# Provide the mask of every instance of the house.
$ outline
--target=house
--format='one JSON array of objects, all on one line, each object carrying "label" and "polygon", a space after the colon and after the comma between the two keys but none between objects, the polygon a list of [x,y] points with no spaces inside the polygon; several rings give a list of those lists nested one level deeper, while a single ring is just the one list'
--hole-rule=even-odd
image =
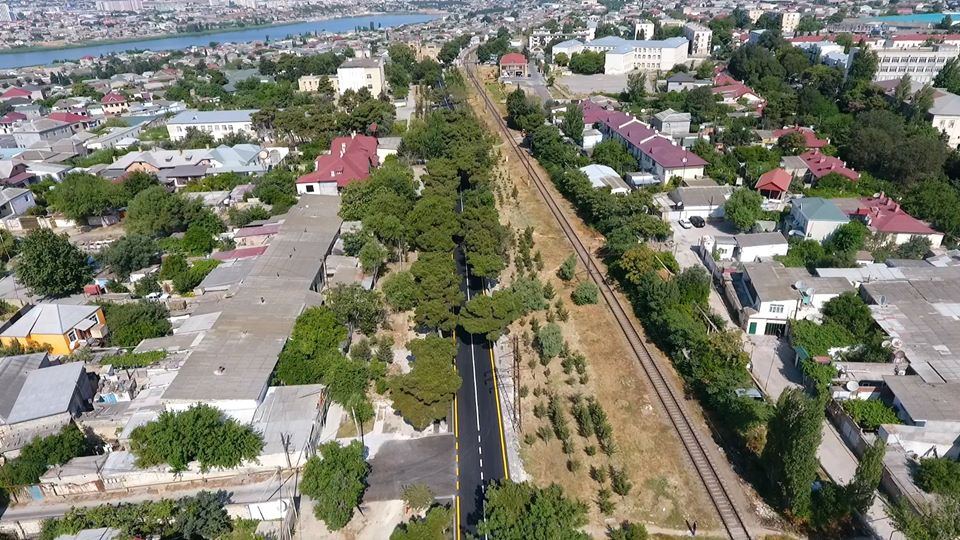
[{"label": "house", "polygon": [[793,201],[787,222],[790,235],[822,242],[832,235],[838,228],[850,221],[848,216],[833,203],[829,200],[817,197],[803,197]]},{"label": "house", "polygon": [[0,191],[0,219],[22,216],[28,210],[36,205],[34,196],[31,190],[20,187],[3,187]]},{"label": "house", "polygon": [[13,130],[13,136],[18,148],[29,148],[37,142],[53,141],[69,137],[74,133],[68,123],[47,119],[40,119],[27,122],[22,122]]},{"label": "house", "polygon": [[713,82],[709,79],[698,79],[686,72],[681,72],[672,75],[666,79],[666,88],[667,92],[679,92],[685,90],[691,90],[705,86],[712,86]]},{"label": "house", "polygon": [[718,260],[734,260],[740,262],[755,262],[761,259],[771,259],[776,256],[786,255],[788,250],[788,243],[783,235],[778,232],[759,232],[755,233],[738,234],[733,236],[720,236],[714,237],[707,235],[701,238],[700,245]]},{"label": "house", "polygon": [[521,78],[525,78],[529,76],[528,69],[528,61],[526,57],[519,53],[512,52],[503,55],[499,60],[500,74],[501,77]]},{"label": "house", "polygon": [[337,70],[337,93],[342,96],[345,91],[350,90],[358,91],[365,88],[375,97],[379,96],[386,91],[386,81],[383,60],[379,58],[352,58],[341,64]]},{"label": "house", "polygon": [[833,199],[834,203],[852,219],[856,219],[865,223],[872,233],[881,235],[891,241],[896,245],[904,244],[916,236],[927,238],[931,243],[931,247],[940,247],[944,235],[904,211],[898,202],[881,192],[877,197],[865,197],[857,199]]},{"label": "house", "polygon": [[693,57],[705,57],[709,56],[711,51],[712,29],[697,23],[691,22],[684,25],[683,29],[683,33],[689,42],[689,48],[688,53]]},{"label": "house", "polygon": [[711,182],[713,185],[683,186],[676,188],[665,194],[660,194],[657,199],[660,205],[663,219],[668,220],[688,219],[695,216],[707,219],[719,219],[724,217],[724,206],[732,193],[732,187],[727,185],[721,186]]},{"label": "house", "polygon": [[630,188],[616,171],[609,166],[597,164],[591,164],[579,169],[596,189],[609,188],[612,194],[629,194]]},{"label": "house", "polygon": [[16,111],[10,111],[2,117],[0,117],[0,133],[7,134],[12,133],[17,125],[21,122],[27,120],[27,115]]},{"label": "house", "polygon": [[30,101],[35,101],[44,99],[43,91],[38,87],[31,85],[24,85],[20,87],[11,87],[6,89],[0,96],[0,102],[6,102],[15,99],[24,99]]},{"label": "house", "polygon": [[259,110],[236,110],[214,111],[202,111],[189,109],[177,114],[167,122],[168,135],[172,141],[178,141],[186,138],[189,129],[195,129],[210,134],[216,140],[235,133],[242,133],[250,137],[256,137],[257,133],[253,128],[252,117]]},{"label": "house", "polygon": [[819,150],[825,147],[829,144],[829,140],[821,139],[817,137],[813,129],[806,127],[796,126],[792,126],[781,129],[775,130],[772,133],[774,139],[778,141],[783,137],[790,134],[797,133],[803,137],[805,148],[811,150]]},{"label": "house", "polygon": [[51,120],[62,122],[69,124],[74,133],[94,128],[100,124],[100,119],[71,112],[61,111],[51,113],[46,117]]},{"label": "house", "polygon": [[732,107],[739,108],[743,106],[752,109],[762,110],[766,102],[757,92],[742,82],[736,79],[726,72],[721,72],[714,77],[712,90],[713,94],[721,96],[721,103]]},{"label": "house", "polygon": [[51,362],[47,352],[0,357],[0,450],[7,458],[14,457],[14,453],[35,438],[50,435],[59,431],[75,417],[89,408],[94,391],[84,368],[83,362],[74,362],[58,365]]},{"label": "house", "polygon": [[51,353],[59,355],[66,355],[94,340],[103,339],[108,332],[102,307],[94,305],[76,305],[48,303],[27,306],[0,331],[0,343],[7,348],[18,342],[22,347],[41,346],[49,346]]},{"label": "house", "polygon": [[303,75],[298,80],[298,90],[301,92],[318,92],[322,86],[325,86],[324,82],[330,80],[330,77],[326,75]]},{"label": "house", "polygon": [[297,193],[304,194],[337,195],[342,188],[353,182],[364,180],[369,176],[371,168],[380,165],[377,153],[378,141],[374,136],[354,135],[347,137],[339,137],[332,140],[330,152],[317,157],[314,171],[297,179]]},{"label": "house", "polygon": [[788,172],[783,169],[778,167],[767,172],[760,176],[755,186],[755,188],[761,195],[770,200],[783,201],[787,195],[793,177]]},{"label": "house", "polygon": [[817,183],[822,178],[830,174],[837,174],[854,182],[859,179],[859,173],[847,167],[843,161],[836,157],[823,154],[818,150],[809,150],[797,156],[784,156],[781,160],[781,167],[792,175],[802,179],[804,183],[812,185]]},{"label": "house", "polygon": [[105,113],[114,116],[119,115],[129,110],[129,105],[126,96],[118,92],[110,92],[103,96],[100,101]]},{"label": "house", "polygon": [[786,267],[777,261],[764,262],[744,262],[742,272],[733,275],[733,284],[738,305],[733,306],[738,313],[741,326],[751,335],[782,335],[786,328],[787,321],[808,318],[818,318],[823,305],[831,299],[855,288],[846,278],[812,276],[803,268]]},{"label": "house", "polygon": [[679,112],[669,108],[656,114],[653,118],[651,122],[654,128],[660,132],[672,136],[684,136],[690,134],[691,113]]},{"label": "house", "polygon": [[227,69],[222,71],[228,82],[221,87],[227,92],[233,93],[237,90],[236,86],[239,83],[251,80],[264,84],[274,82],[274,77],[270,75],[265,75],[259,72],[259,69],[238,69],[237,70]]},{"label": "house", "polygon": [[[946,135],[948,146],[955,149],[960,145],[960,96],[941,88],[934,88],[933,93],[933,105],[928,109],[927,114],[928,119],[933,126]],[[878,81],[876,85],[882,88],[891,99],[895,97],[896,89],[900,83],[900,78]],[[911,79],[910,94],[913,95],[925,86]]]},{"label": "house", "polygon": [[210,149],[168,150],[152,150],[126,153],[100,172],[101,175],[110,178],[117,178],[129,173],[140,171],[157,174],[166,183],[176,188],[184,187],[188,180],[204,176],[230,172],[242,175],[257,175],[265,173],[284,159],[290,150],[284,147],[263,147],[252,144],[240,144],[232,146],[223,145]]}]

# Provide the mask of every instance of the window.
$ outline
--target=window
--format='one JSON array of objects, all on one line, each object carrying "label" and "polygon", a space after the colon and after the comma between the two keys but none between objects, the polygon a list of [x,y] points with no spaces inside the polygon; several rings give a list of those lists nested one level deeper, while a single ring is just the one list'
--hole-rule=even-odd
[{"label": "window", "polygon": [[78,340],[77,337],[75,330],[70,330],[67,336],[70,342],[75,342]]},{"label": "window", "polygon": [[314,191],[314,186],[310,184],[306,185],[305,189],[307,193],[313,193]]},{"label": "window", "polygon": [[770,307],[769,311],[772,313],[783,313],[784,311],[784,305],[782,304],[771,304]]}]

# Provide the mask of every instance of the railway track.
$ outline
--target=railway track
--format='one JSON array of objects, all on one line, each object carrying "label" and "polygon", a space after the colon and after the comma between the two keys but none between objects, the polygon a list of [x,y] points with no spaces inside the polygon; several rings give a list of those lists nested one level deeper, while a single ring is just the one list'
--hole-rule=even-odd
[{"label": "railway track", "polygon": [[[604,277],[604,272],[576,233],[547,188],[543,179],[530,163],[530,157],[517,144],[496,107],[477,78],[471,63],[464,62],[464,70],[507,139],[516,152],[522,164],[588,272],[591,278],[598,286],[606,303],[612,311],[616,320],[649,380],[658,400],[665,410],[701,480],[729,536],[736,540],[750,540],[750,534],[711,457],[707,451],[701,433],[690,421],[679,394],[648,350],[639,332],[632,322],[627,312]],[[712,444],[708,436],[706,444]]]}]

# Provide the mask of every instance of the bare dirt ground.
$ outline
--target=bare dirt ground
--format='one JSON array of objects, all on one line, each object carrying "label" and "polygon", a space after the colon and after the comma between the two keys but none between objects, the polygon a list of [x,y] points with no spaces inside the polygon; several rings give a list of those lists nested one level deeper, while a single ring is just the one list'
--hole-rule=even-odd
[{"label": "bare dirt ground", "polygon": [[[529,318],[516,324],[513,333],[527,338],[521,338],[521,386],[526,386],[529,393],[522,401],[523,434],[533,434],[541,426],[549,426],[549,420],[534,417],[533,408],[538,403],[546,403],[546,398],[533,395],[536,388],[568,397],[576,393],[596,397],[608,414],[618,449],[609,459],[599,451],[593,456],[587,456],[583,447],[597,443],[574,435],[576,450],[569,456],[563,453],[558,439],[521,445],[524,466],[537,485],[556,483],[590,506],[589,534],[602,537],[607,525],[624,520],[640,521],[661,527],[664,532],[683,534],[688,522],[697,522],[699,531],[706,533],[721,526],[699,482],[683,458],[683,450],[676,436],[652,402],[640,368],[620,336],[613,317],[605,307],[598,305],[580,307],[573,305],[570,295],[578,280],[565,284],[555,276],[556,269],[573,250],[507,146],[499,149],[504,157],[499,173],[506,180],[500,190],[502,220],[520,234],[527,225],[534,229],[534,250],[541,253],[544,265],[538,276],[544,282],[551,282],[570,313],[569,321],[559,323],[571,349],[582,352],[587,358],[588,382],[569,384],[557,358],[550,362],[548,375],[530,345]],[[609,517],[600,513],[595,502],[600,485],[588,476],[591,465],[598,467],[612,465],[626,470],[634,487],[626,497],[612,496],[617,508]],[[496,128],[480,104],[474,99],[475,112],[487,121],[492,131]],[[581,462],[579,470],[571,473],[567,467],[568,456]],[[513,278],[513,268],[504,273],[507,283]],[[575,432],[575,423],[568,414],[568,423]],[[581,267],[579,279],[588,279]],[[535,315],[544,323],[544,314]]]}]

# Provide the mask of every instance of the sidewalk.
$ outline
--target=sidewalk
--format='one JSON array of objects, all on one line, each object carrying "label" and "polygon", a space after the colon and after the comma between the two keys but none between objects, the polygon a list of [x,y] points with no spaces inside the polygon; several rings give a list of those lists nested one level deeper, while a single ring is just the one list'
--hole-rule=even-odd
[{"label": "sidewalk", "polygon": [[523,463],[520,454],[520,440],[512,411],[514,410],[514,386],[515,382],[513,364],[513,352],[508,338],[504,336],[494,344],[494,355],[495,359],[497,384],[504,431],[510,480],[517,482],[527,481],[528,476],[523,467]]},{"label": "sidewalk", "polygon": [[[801,387],[802,377],[792,358],[792,351],[780,340],[773,336],[747,336],[747,350],[750,354],[753,373],[763,390],[775,401],[785,389]],[[855,474],[858,460],[829,421],[825,420],[823,426],[823,437],[817,455],[823,469],[834,482],[844,485],[851,481]],[[877,538],[884,540],[905,540],[905,536],[894,528],[879,493],[878,492],[873,504],[864,517]]]}]

